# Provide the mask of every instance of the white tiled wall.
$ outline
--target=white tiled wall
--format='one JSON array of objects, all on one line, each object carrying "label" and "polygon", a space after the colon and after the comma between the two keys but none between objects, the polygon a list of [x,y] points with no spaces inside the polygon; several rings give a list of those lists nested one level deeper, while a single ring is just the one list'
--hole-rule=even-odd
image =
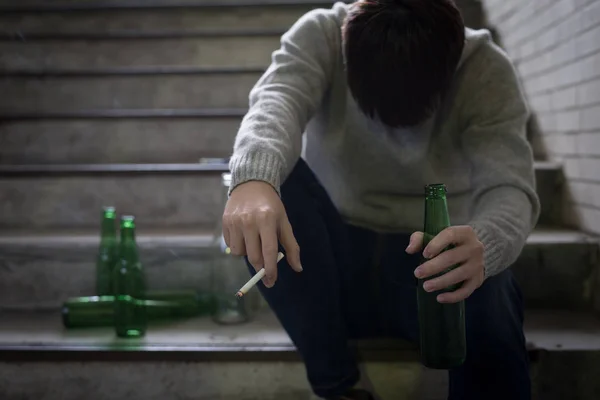
[{"label": "white tiled wall", "polygon": [[541,142],[549,159],[564,161],[567,197],[565,214],[582,229],[594,233],[600,233],[600,0],[482,0],[489,24],[498,31],[503,45],[517,66],[531,105],[543,134]]}]

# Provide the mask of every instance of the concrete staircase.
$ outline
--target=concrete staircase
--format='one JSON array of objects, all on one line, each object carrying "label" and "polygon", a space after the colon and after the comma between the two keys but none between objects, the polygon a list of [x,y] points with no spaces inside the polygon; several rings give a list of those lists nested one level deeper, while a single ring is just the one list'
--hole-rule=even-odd
[{"label": "concrete staircase", "polygon": [[[57,309],[65,297],[92,294],[99,211],[103,205],[114,205],[121,212],[138,216],[140,252],[151,287],[207,289],[210,232],[220,215],[220,173],[228,168],[223,162],[198,162],[202,158],[228,157],[236,130],[247,106],[247,93],[266,67],[282,33],[301,15],[314,7],[331,5],[332,1],[269,0],[161,0],[19,1],[0,0],[0,157],[0,399],[68,400],[73,399],[274,399],[307,400],[311,397],[301,363],[285,333],[267,309],[253,323],[237,328],[222,328],[202,319],[152,327],[146,339],[136,342],[116,340],[111,330],[63,331]],[[514,268],[528,301],[527,336],[532,357],[536,399],[592,399],[599,392],[600,324],[593,314],[600,290],[596,240],[566,227],[561,218],[561,165],[541,161],[535,165],[539,191],[543,204],[542,219]],[[445,375],[421,369],[412,344],[376,341],[355,344],[372,381],[385,399],[445,399]],[[469,26],[482,26],[481,7],[477,1],[459,1]]]}]

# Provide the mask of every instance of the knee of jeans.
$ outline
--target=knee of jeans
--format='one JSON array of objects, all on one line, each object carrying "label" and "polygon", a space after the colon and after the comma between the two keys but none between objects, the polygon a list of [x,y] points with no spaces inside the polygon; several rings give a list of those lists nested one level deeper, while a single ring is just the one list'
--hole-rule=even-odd
[{"label": "knee of jeans", "polygon": [[382,258],[382,279],[393,288],[400,290],[408,288],[416,288],[418,281],[414,274],[415,269],[418,267],[421,261],[421,254],[410,254],[406,253],[405,249],[410,239],[410,235],[395,235],[387,242],[388,246]]},{"label": "knee of jeans", "polygon": [[488,304],[493,305],[499,303],[503,303],[510,308],[519,309],[523,306],[523,301],[521,292],[518,284],[512,272],[507,269],[499,274],[491,277],[486,280],[481,287],[476,290],[471,296],[468,301],[479,304]]},{"label": "knee of jeans", "polygon": [[492,284],[500,285],[492,290],[488,289],[484,296],[470,297],[466,303],[467,335],[468,345],[472,350],[473,357],[485,357],[492,354],[522,350],[524,342],[522,307],[520,300],[516,299],[517,295],[509,285],[510,279],[504,278]]}]

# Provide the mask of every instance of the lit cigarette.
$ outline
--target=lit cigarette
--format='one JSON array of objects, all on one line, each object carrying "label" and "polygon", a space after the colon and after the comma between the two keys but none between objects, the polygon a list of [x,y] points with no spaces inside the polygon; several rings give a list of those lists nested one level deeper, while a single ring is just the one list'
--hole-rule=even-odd
[{"label": "lit cigarette", "polygon": [[[265,276],[266,272],[264,268],[263,268],[257,272],[236,294],[236,297],[241,298]],[[284,254],[280,252],[277,257],[277,263],[281,261],[284,257]]]}]

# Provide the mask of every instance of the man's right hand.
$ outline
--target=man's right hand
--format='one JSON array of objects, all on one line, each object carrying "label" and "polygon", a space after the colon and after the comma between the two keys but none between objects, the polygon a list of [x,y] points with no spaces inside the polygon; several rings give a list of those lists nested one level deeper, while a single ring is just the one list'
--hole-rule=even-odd
[{"label": "man's right hand", "polygon": [[247,256],[250,263],[257,271],[264,267],[267,273],[263,281],[266,287],[271,287],[275,284],[277,277],[277,265],[278,243],[281,243],[285,250],[288,263],[297,272],[302,272],[302,267],[300,261],[300,248],[295,238],[283,204],[276,191],[267,183],[259,181],[250,181],[240,185],[233,190],[227,202],[223,217],[223,233],[225,241],[234,255]]}]

